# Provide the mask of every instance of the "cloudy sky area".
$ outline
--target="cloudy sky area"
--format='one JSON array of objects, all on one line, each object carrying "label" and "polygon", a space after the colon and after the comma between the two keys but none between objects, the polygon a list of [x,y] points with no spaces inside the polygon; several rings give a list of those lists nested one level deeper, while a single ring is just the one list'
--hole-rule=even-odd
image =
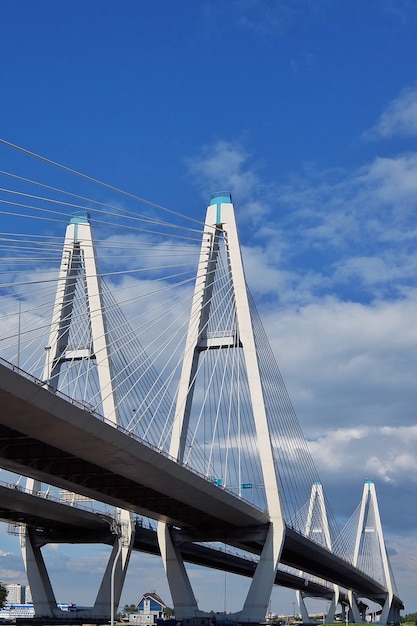
[{"label": "cloudy sky area", "polygon": [[[417,372],[417,142],[417,6],[413,0],[371,0],[365,3],[340,0],[212,0],[74,1],[69,5],[45,0],[41,3],[18,0],[3,3],[0,9],[1,75],[0,121],[2,138],[172,209],[202,219],[211,193],[221,188],[232,191],[243,246],[247,278],[336,517],[346,522],[360,500],[365,479],[375,480],[385,536],[400,593],[408,612],[417,611],[417,523],[415,513],[417,490],[416,376]],[[168,592],[159,563],[135,554],[122,602],[135,602],[143,592],[155,589],[163,598]],[[0,578],[5,582],[25,582],[17,540],[2,525],[0,539]],[[48,548],[67,588],[76,591],[85,569],[81,556],[70,557],[65,547]],[[192,570],[202,608],[222,610],[224,601],[207,589],[215,574]],[[274,593],[272,609],[292,613],[293,595]],[[221,579],[224,590],[238,598],[239,584]],[[99,549],[87,561],[92,570],[103,556]],[[0,169],[8,169],[5,152],[0,152]],[[87,597],[58,599],[89,603]]]}]

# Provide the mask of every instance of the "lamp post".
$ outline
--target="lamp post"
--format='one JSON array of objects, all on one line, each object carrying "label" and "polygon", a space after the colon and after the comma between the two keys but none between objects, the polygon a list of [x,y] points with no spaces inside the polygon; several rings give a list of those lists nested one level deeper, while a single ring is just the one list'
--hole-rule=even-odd
[{"label": "lamp post", "polygon": [[116,557],[113,562],[112,566],[111,577],[111,595],[110,599],[111,607],[110,605],[111,613],[110,620],[111,626],[114,626],[115,600],[114,602],[114,584],[116,564],[117,564],[122,548],[122,539],[120,531],[120,528],[117,524],[116,532],[113,534],[117,534],[118,545],[118,549]]}]

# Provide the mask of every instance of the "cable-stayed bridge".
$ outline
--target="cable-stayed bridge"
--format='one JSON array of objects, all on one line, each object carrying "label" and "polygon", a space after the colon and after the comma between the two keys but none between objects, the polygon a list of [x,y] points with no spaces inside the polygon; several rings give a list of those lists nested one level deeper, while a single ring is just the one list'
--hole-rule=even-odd
[{"label": "cable-stayed bridge", "polygon": [[[159,462],[153,459],[161,454],[138,441],[135,450],[132,442],[126,443],[131,436],[121,432],[83,409],[43,387],[42,382],[24,378],[14,370],[3,365],[0,396],[3,406],[7,407],[11,426],[6,425],[7,417],[1,417],[0,437],[3,444],[2,465],[8,469],[27,474],[38,480],[52,480],[57,485],[114,505],[167,522],[177,527],[176,539],[181,545],[188,541],[221,541],[255,555],[261,554],[267,534],[268,515],[199,476],[166,456]],[[384,586],[322,546],[302,536],[287,526],[281,554],[281,562],[325,580],[330,580],[379,602],[386,595]],[[314,594],[331,596],[330,589],[318,591],[313,583]],[[304,588],[307,580],[303,574],[297,583]],[[105,463],[99,459],[103,453],[112,457]],[[97,521],[102,534],[105,523]],[[81,528],[89,526],[81,519]],[[134,478],[134,473],[140,473],[141,479]],[[26,513],[22,505],[19,514]],[[125,450],[130,443],[132,450]],[[40,518],[48,516],[40,512]],[[36,526],[42,525],[38,518]],[[86,533],[83,540],[90,539]],[[30,505],[31,516],[34,504]]]},{"label": "cable-stayed bridge", "polygon": [[[299,580],[306,581],[305,572],[326,581],[333,614],[343,597],[353,621],[361,622],[360,598],[372,599],[382,605],[381,622],[398,622],[401,605],[388,564],[374,493],[364,508],[353,551],[344,545],[320,490],[310,491],[320,482],[258,315],[246,286],[231,196],[217,193],[209,207],[204,225],[194,220],[185,237],[178,223],[169,223],[154,215],[131,215],[119,207],[100,204],[100,209],[85,197],[63,203],[61,191],[47,186],[48,197],[10,189],[9,206],[19,207],[22,215],[34,210],[28,199],[35,201],[38,213],[52,214],[51,202],[98,213],[98,231],[105,220],[115,227],[121,216],[129,220],[124,236],[108,235],[102,247],[93,241],[89,214],[84,210],[72,217],[63,243],[50,237],[41,240],[18,232],[4,238],[8,248],[22,251],[7,258],[9,279],[5,281],[3,357],[9,362],[1,364],[1,466],[29,477],[26,487],[35,494],[43,481],[119,508],[113,552],[95,606],[96,613],[107,614],[111,577],[114,595],[110,603],[114,611],[135,539],[131,511],[158,520],[158,548],[165,566],[177,617],[184,621],[206,617],[198,608],[179,547],[187,542],[222,541],[258,558],[244,607],[234,619],[241,622],[259,622],[264,617],[280,562],[294,568]],[[53,616],[57,607],[37,543],[28,530],[22,538],[22,548],[37,612]],[[374,537],[372,567],[364,572],[360,557],[364,550],[360,537],[370,535],[372,517]],[[51,256],[61,255],[59,277],[50,270]],[[120,303],[131,309],[135,332],[122,313]],[[39,310],[47,309],[54,298],[52,324]],[[112,278],[112,289],[106,285],[103,274]],[[34,182],[18,179],[22,189]],[[197,254],[197,276],[191,259]],[[105,270],[98,271],[100,253]],[[20,277],[14,268],[21,263]]]}]

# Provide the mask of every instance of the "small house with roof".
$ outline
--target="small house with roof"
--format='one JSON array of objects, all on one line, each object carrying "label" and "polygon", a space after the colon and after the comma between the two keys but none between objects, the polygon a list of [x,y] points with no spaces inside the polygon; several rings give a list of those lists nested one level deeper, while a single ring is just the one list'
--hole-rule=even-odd
[{"label": "small house with roof", "polygon": [[130,623],[144,625],[148,625],[156,624],[158,619],[159,620],[163,619],[164,610],[166,609],[166,605],[155,592],[146,593],[142,596],[137,605],[137,612],[130,614],[129,619]]}]

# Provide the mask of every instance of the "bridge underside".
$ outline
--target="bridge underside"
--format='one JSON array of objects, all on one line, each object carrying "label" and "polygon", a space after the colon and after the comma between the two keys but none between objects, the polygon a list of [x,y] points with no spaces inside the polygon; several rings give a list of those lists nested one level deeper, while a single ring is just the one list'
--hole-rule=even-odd
[{"label": "bridge underside", "polygon": [[[95,543],[112,544],[114,537],[106,520],[102,515],[24,492],[13,487],[0,486],[0,520],[14,524],[24,524],[28,526],[36,543],[43,545],[50,543]],[[181,541],[180,552],[186,562],[248,577],[252,576],[256,565],[255,561],[237,555],[189,541]],[[138,520],[135,526],[135,537],[133,549],[145,553],[160,556],[160,550],[155,529],[145,526]],[[306,587],[305,578],[278,569],[275,584],[295,590]],[[314,581],[308,581],[309,591],[318,597],[327,598],[331,592],[328,588]]]}]

